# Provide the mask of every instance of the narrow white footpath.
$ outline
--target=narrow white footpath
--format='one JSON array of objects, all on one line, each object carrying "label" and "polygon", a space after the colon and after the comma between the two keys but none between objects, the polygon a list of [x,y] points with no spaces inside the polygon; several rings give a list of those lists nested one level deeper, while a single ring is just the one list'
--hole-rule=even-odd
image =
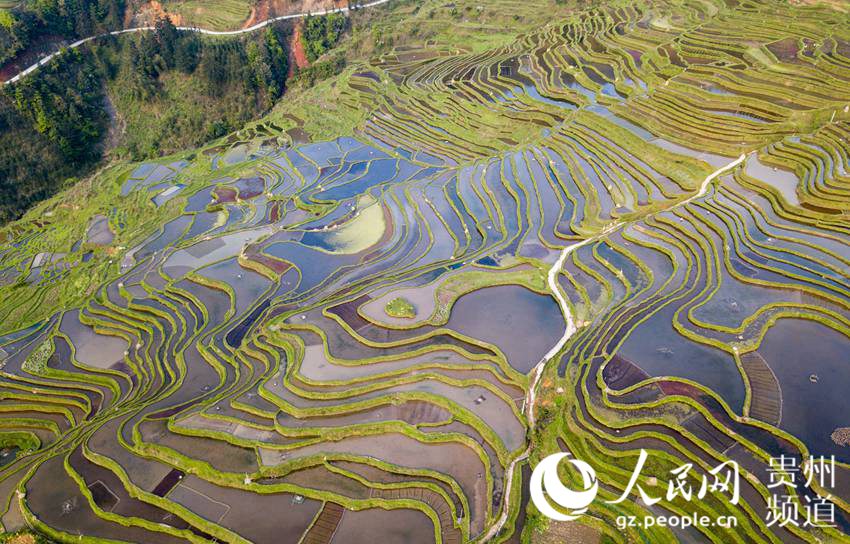
[{"label": "narrow white footpath", "polygon": [[[566,343],[577,330],[570,307],[559,286],[558,277],[567,257],[574,251],[602,237],[621,225],[621,223],[614,223],[596,235],[565,247],[561,252],[558,259],[548,271],[548,286],[557,300],[563,314],[566,325],[564,333],[554,346],[549,350],[532,370],[532,376],[525,399],[523,410],[526,414],[529,431],[535,428],[534,406],[537,386],[543,370],[548,362],[557,355]],[[487,542],[497,535],[506,522],[510,507],[510,499],[514,474],[516,465],[524,460],[529,456],[530,448],[528,448],[510,463],[504,477],[503,506],[501,515],[487,533],[482,537],[481,542]]]},{"label": "narrow white footpath", "polygon": [[737,159],[724,166],[721,167],[706,177],[706,178],[702,184],[698,193],[673,207],[674,208],[684,205],[692,201],[705,195],[712,181],[725,172],[732,169],[742,163],[746,158],[746,153],[742,153]]},{"label": "narrow white footpath", "polygon": [[[349,11],[348,7],[312,12],[305,12],[281,16],[265,20],[250,27],[231,31],[216,31],[193,27],[180,26],[176,29],[183,31],[195,32],[201,34],[219,36],[234,36],[254,32],[276,22],[292,19],[304,18],[309,15],[316,16],[339,12],[345,13]],[[142,32],[154,30],[154,27],[146,26],[109,32],[88,37],[77,41],[60,50],[44,57],[34,64],[26,68],[4,83],[6,85],[15,83],[49,62],[64,51],[77,48],[93,40],[109,35],[116,36],[121,34]],[[376,0],[356,7],[355,9],[364,9],[387,3],[390,0]]]},{"label": "narrow white footpath", "polygon": [[[558,259],[548,271],[548,285],[553,295],[557,300],[565,319],[565,332],[556,344],[549,350],[532,370],[532,376],[526,396],[523,409],[527,417],[528,431],[534,430],[535,425],[534,406],[537,386],[546,364],[558,354],[577,330],[570,307],[558,284],[558,277],[567,258],[574,251],[605,236],[625,223],[618,222],[610,225],[596,235],[565,247],[561,252]],[[501,515],[487,533],[480,540],[483,544],[496,536],[505,524],[510,508],[510,499],[514,472],[517,464],[529,457],[530,447],[510,463],[504,477],[503,505]],[[712,181],[725,172],[741,164],[746,158],[746,154],[741,154],[737,159],[709,174],[704,180],[696,194],[668,209],[675,209],[705,195]]]}]

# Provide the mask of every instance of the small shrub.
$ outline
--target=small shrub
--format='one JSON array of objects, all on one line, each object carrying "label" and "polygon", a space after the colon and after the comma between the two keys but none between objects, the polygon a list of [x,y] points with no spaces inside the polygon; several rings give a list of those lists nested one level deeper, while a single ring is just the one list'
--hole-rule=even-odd
[{"label": "small shrub", "polygon": [[398,297],[390,301],[386,304],[385,311],[387,315],[396,318],[404,318],[411,319],[416,317],[416,310],[412,303],[402,297]]}]

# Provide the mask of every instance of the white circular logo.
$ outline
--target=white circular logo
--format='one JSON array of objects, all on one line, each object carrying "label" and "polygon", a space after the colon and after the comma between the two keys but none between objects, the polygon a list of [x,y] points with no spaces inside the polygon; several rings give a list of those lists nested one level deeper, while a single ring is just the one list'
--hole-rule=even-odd
[{"label": "white circular logo", "polygon": [[[568,453],[557,453],[545,457],[533,470],[529,483],[531,499],[540,512],[552,519],[559,521],[570,521],[578,518],[594,500],[598,491],[598,484],[595,471],[590,465],[583,461],[575,459],[568,460],[581,474],[583,482],[584,490],[576,491],[568,489],[560,480],[557,469],[560,461],[569,455]],[[571,515],[563,514],[551,506],[544,493],[544,488],[546,493],[553,502],[564,509],[571,511]]]}]

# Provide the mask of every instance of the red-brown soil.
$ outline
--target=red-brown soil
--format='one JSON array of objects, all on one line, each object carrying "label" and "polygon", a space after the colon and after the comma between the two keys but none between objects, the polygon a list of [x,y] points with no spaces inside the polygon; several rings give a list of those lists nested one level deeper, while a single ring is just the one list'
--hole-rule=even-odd
[{"label": "red-brown soil", "polygon": [[290,76],[292,76],[295,70],[295,67],[301,69],[310,65],[306,55],[301,38],[303,23],[300,21],[295,24],[290,44]]},{"label": "red-brown soil", "polygon": [[180,14],[167,12],[166,10],[158,0],[151,0],[141,5],[134,13],[132,19],[137,24],[149,25],[154,23],[156,20],[167,17],[176,27],[182,25],[183,21]]},{"label": "red-brown soil", "polygon": [[244,24],[242,28],[248,28],[254,25],[270,18],[272,0],[261,0],[251,7],[251,12],[249,17]]}]

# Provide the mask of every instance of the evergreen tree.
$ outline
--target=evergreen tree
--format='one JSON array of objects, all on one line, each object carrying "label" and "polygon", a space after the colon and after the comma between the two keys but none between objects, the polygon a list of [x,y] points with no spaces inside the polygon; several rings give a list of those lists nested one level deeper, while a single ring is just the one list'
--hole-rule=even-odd
[{"label": "evergreen tree", "polygon": [[159,48],[159,54],[167,68],[175,68],[176,52],[179,48],[180,35],[169,17],[160,17],[155,24],[155,33]]},{"label": "evergreen tree", "polygon": [[174,62],[176,69],[186,74],[190,74],[196,71],[199,60],[200,43],[196,35],[190,32],[185,32],[180,34],[176,49],[174,55],[175,57]]},{"label": "evergreen tree", "polygon": [[272,98],[276,98],[283,94],[289,70],[288,56],[282,40],[277,29],[271,26],[264,32],[264,41],[268,54],[268,62],[271,68],[273,84],[275,89],[272,94]]}]

